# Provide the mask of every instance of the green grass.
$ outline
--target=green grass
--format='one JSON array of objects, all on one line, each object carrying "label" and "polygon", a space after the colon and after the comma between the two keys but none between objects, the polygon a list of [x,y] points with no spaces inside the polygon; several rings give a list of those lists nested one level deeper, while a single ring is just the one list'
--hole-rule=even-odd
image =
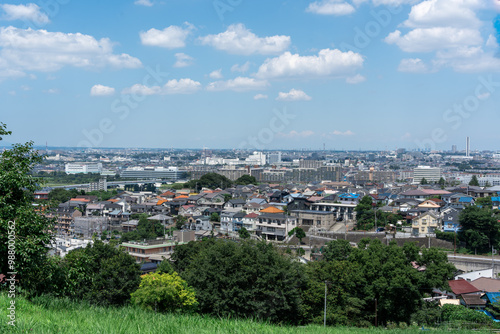
[{"label": "green grass", "polygon": [[[10,299],[4,294],[0,294],[0,333],[80,333],[90,333],[94,334],[103,333],[121,333],[125,334],[142,333],[170,333],[174,334],[211,333],[252,333],[256,334],[267,333],[320,333],[336,334],[341,333],[350,333],[354,334],[363,333],[423,333],[419,328],[392,330],[369,328],[365,329],[334,327],[323,328],[322,326],[312,325],[300,327],[277,326],[251,320],[227,319],[218,319],[205,316],[195,315],[160,314],[143,310],[132,306],[117,308],[92,307],[85,303],[77,303],[66,300],[52,300],[44,298],[34,302],[30,302],[20,296],[16,300],[16,327],[8,326],[7,309]],[[480,333],[477,331],[454,331],[454,333]],[[446,330],[430,330],[435,333],[446,331]]]}]

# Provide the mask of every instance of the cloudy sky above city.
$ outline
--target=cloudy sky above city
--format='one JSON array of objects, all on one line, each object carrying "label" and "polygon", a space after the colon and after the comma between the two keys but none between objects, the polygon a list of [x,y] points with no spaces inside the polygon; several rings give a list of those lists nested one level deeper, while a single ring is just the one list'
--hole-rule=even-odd
[{"label": "cloudy sky above city", "polygon": [[500,3],[492,0],[326,0],[313,1],[185,0],[87,1],[52,0],[48,1],[0,3],[0,119],[14,132],[7,142],[35,141],[37,145],[95,147],[211,148],[375,150],[428,148],[441,150],[464,149],[466,136],[471,137],[471,148],[497,150],[500,139],[500,56]]}]

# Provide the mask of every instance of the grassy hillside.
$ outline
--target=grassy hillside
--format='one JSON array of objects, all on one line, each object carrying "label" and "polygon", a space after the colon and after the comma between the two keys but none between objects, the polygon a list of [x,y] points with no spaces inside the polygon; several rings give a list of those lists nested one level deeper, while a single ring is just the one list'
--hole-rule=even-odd
[{"label": "grassy hillside", "polygon": [[[390,330],[378,329],[330,328],[325,329],[321,326],[289,327],[278,326],[261,323],[250,320],[216,319],[194,315],[164,315],[142,310],[135,307],[109,308],[94,307],[81,303],[75,303],[64,300],[52,300],[44,298],[33,303],[21,298],[16,298],[16,327],[7,326],[7,310],[10,300],[6,295],[0,293],[0,333],[83,333],[121,333],[125,334],[138,333],[170,333],[174,334],[211,333],[288,333],[312,333],[316,334],[359,333],[422,333],[421,329]],[[457,333],[478,333],[478,331],[460,331]]]}]

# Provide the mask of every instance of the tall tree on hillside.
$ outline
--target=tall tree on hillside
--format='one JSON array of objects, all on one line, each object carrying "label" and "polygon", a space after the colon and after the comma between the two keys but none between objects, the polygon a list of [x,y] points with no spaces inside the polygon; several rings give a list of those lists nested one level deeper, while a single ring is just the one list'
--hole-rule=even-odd
[{"label": "tall tree on hillside", "polygon": [[[44,216],[32,205],[34,192],[40,188],[37,179],[31,175],[32,169],[44,159],[33,147],[33,141],[23,144],[16,144],[10,149],[6,150],[0,154],[0,255],[1,259],[0,266],[0,273],[17,272],[16,277],[19,281],[19,285],[27,291],[35,293],[45,285],[49,285],[50,275],[44,272],[48,265],[47,248],[51,243],[52,237],[53,222]],[[0,137],[11,134],[6,128],[5,124],[0,123]]]}]

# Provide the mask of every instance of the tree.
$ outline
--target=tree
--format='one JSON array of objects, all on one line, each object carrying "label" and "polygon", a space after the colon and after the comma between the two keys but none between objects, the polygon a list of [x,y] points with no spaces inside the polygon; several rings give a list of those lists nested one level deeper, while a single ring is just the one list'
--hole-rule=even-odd
[{"label": "tree", "polygon": [[201,313],[225,317],[252,317],[277,323],[281,322],[293,324],[300,322],[302,313],[301,290],[306,281],[301,264],[290,257],[283,255],[271,244],[249,240],[245,240],[238,243],[224,240],[212,240],[199,242],[195,245],[180,245],[176,247],[173,257],[178,260],[177,251],[183,252],[181,263],[175,262],[176,270],[179,264],[183,267],[180,274],[195,290]]},{"label": "tree", "polygon": [[364,196],[355,208],[357,224],[357,229],[364,229],[368,230],[374,227],[374,216],[375,214],[373,208],[373,200],[371,196]]},{"label": "tree", "polygon": [[245,174],[238,178],[234,183],[237,185],[250,185],[248,184],[256,185],[257,183],[256,177]]},{"label": "tree", "polygon": [[[51,273],[44,271],[50,267],[46,249],[51,245],[54,221],[41,215],[32,204],[34,192],[39,189],[39,180],[31,176],[32,169],[44,160],[33,147],[33,141],[23,144],[14,144],[11,148],[4,151],[0,154],[0,255],[2,259],[0,266],[0,273],[17,272],[15,279],[19,280],[19,284],[24,290],[35,294],[49,284]],[[0,137],[11,134],[6,128],[5,124],[0,123]]]},{"label": "tree", "polygon": [[485,253],[491,250],[491,246],[498,247],[500,240],[500,223],[498,222],[498,218],[494,217],[492,210],[485,208],[481,208],[477,206],[469,206],[460,212],[459,221],[461,228],[458,232],[458,236],[459,240],[466,243],[466,248],[470,250],[476,251],[481,253]]},{"label": "tree", "polygon": [[289,231],[288,235],[291,236],[295,235],[299,240],[299,244],[302,244],[302,239],[306,237],[305,231],[301,228],[299,227],[295,227],[295,228],[290,231]]},{"label": "tree", "polygon": [[473,175],[469,183],[470,186],[479,186],[479,183],[477,178],[476,175]]},{"label": "tree", "polygon": [[475,200],[475,204],[480,207],[485,208],[489,208],[491,209],[493,204],[492,201],[491,196],[487,197],[480,197]]},{"label": "tree", "polygon": [[445,186],[446,182],[444,178],[442,177],[441,177],[438,182],[439,185],[444,186]]},{"label": "tree", "polygon": [[194,311],[198,304],[196,299],[194,290],[175,272],[170,274],[166,273],[150,273],[143,276],[139,288],[131,294],[132,302],[135,304],[147,309],[162,312]]},{"label": "tree", "polygon": [[220,188],[224,189],[232,186],[232,181],[226,177],[220,174],[214,173],[207,173],[197,180],[192,180],[184,184],[184,186],[193,189],[196,191],[200,191],[204,187],[213,189]]},{"label": "tree", "polygon": [[181,230],[186,222],[187,222],[187,218],[186,217],[181,215],[177,215],[175,218],[175,227],[179,230]]},{"label": "tree", "polygon": [[250,237],[250,232],[244,227],[242,227],[238,232],[240,238],[243,239],[249,239]]},{"label": "tree", "polygon": [[213,212],[210,217],[210,221],[216,222],[220,222],[220,217],[218,213],[217,212]]},{"label": "tree", "polygon": [[123,250],[104,243],[97,239],[93,245],[89,243],[86,248],[73,250],[66,255],[62,263],[65,270],[65,285],[59,288],[65,290],[65,295],[73,299],[82,300],[86,300],[93,304],[104,305],[122,305],[129,301],[131,293],[137,289],[140,283],[140,274],[139,265],[135,263],[135,259]]},{"label": "tree", "polygon": [[428,183],[428,181],[424,178],[426,177],[423,177],[420,182],[421,185],[427,185]]},{"label": "tree", "polygon": [[[312,276],[316,281],[316,289],[324,285],[325,280],[330,281],[332,292],[337,298],[334,302],[341,307],[328,312],[327,319],[331,319],[331,324],[350,324],[350,320],[362,324],[374,323],[374,301],[377,300],[378,314],[378,324],[384,324],[388,322],[409,322],[411,317],[420,307],[423,297],[434,288],[446,288],[447,280],[452,278],[456,269],[447,262],[447,257],[445,253],[435,249],[421,250],[414,244],[406,244],[402,247],[398,247],[394,241],[385,246],[377,239],[362,239],[358,244],[357,248],[350,247],[346,241],[340,240],[328,243],[323,249],[324,259],[313,265],[321,268],[314,268],[318,273]],[[414,260],[418,265],[427,267],[425,271],[419,271],[412,266]],[[319,307],[318,302],[311,301],[310,307],[315,310]],[[330,269],[322,272],[323,268],[334,268],[338,269]],[[346,307],[350,310],[350,315],[346,314]]]}]

